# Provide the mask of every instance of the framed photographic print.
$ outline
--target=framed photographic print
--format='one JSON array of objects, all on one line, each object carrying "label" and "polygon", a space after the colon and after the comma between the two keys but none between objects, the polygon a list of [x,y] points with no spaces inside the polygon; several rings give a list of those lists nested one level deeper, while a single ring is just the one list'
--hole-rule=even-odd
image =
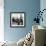
[{"label": "framed photographic print", "polygon": [[23,12],[10,12],[10,27],[24,27],[25,25],[25,13]]}]

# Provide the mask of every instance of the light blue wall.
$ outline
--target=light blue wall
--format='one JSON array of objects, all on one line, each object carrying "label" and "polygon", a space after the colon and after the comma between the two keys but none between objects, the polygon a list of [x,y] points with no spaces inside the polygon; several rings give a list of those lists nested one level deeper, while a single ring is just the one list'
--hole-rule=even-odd
[{"label": "light blue wall", "polygon": [[[40,25],[41,25],[46,27],[46,10],[43,12],[42,18],[43,16],[43,23],[41,20]],[[46,4],[46,0],[41,0],[40,3],[40,10],[43,11],[41,10],[46,9]]]},{"label": "light blue wall", "polygon": [[[4,0],[4,31],[5,33],[4,34],[5,38],[4,36],[5,40],[10,41],[17,41],[21,38],[25,36],[28,32],[32,30],[31,27],[32,29],[32,24],[34,24],[33,21],[34,17],[38,16],[36,14],[36,12],[38,12],[40,8],[40,0]],[[10,25],[10,12],[16,12],[18,11],[22,12],[21,11],[26,13],[25,17],[26,15],[26,27],[24,28],[11,28]]]}]

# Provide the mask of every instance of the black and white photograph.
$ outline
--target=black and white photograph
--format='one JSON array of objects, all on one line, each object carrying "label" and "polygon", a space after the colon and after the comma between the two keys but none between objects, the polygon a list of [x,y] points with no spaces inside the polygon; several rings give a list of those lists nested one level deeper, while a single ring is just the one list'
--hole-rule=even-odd
[{"label": "black and white photograph", "polygon": [[11,12],[10,15],[10,26],[13,27],[20,27],[18,26],[23,27],[25,25],[24,22],[25,17],[24,16],[24,12]]}]

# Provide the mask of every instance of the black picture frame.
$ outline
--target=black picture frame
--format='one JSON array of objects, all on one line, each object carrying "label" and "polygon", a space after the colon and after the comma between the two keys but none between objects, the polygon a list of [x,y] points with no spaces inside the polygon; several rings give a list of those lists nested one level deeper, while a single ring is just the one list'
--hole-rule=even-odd
[{"label": "black picture frame", "polygon": [[25,12],[10,12],[10,27],[14,28],[17,27],[25,27],[26,26],[26,22],[25,19],[26,21]]}]

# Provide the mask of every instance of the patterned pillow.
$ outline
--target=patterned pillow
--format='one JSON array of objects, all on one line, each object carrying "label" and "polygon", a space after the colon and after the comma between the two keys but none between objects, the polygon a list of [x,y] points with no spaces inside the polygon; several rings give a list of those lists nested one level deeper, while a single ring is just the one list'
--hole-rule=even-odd
[{"label": "patterned pillow", "polygon": [[29,32],[26,36],[26,38],[25,38],[23,46],[30,46],[32,44],[33,40],[33,35]]}]

